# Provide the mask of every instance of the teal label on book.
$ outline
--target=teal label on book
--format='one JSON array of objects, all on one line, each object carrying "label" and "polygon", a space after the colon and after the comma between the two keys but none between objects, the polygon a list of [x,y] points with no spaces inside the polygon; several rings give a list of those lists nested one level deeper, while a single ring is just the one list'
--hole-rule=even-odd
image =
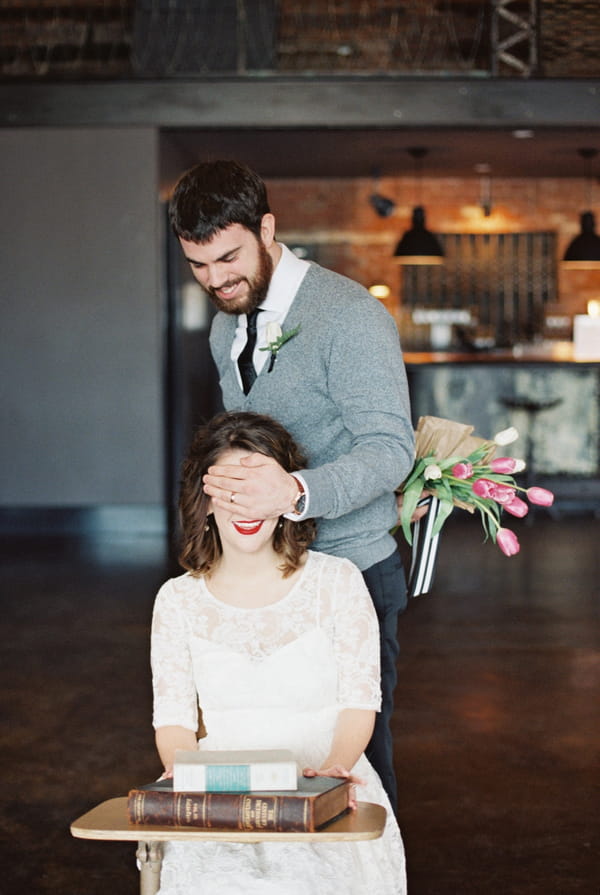
[{"label": "teal label on book", "polygon": [[251,790],[250,779],[250,767],[246,765],[209,765],[206,769],[206,790],[216,792],[240,792]]}]

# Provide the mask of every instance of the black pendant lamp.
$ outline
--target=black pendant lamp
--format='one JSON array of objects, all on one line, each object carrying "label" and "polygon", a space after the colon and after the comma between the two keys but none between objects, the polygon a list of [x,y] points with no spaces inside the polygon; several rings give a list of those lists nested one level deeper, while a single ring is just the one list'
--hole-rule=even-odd
[{"label": "black pendant lamp", "polygon": [[[444,251],[436,236],[426,229],[425,214],[423,205],[419,204],[413,208],[411,228],[405,232],[395,248],[394,257],[398,263],[409,265],[440,265],[444,263]],[[427,149],[420,147],[412,147],[407,150],[415,162],[415,176],[421,193],[421,162],[427,153]]]},{"label": "black pendant lamp", "polygon": [[[563,267],[570,269],[589,269],[600,268],[600,237],[595,231],[595,217],[591,209],[580,213],[580,232],[571,242],[567,248],[563,257]],[[598,150],[591,148],[582,148],[577,151],[586,164],[587,173],[586,180],[589,187],[589,194],[583,201],[588,201],[591,207],[591,188],[592,184],[591,167],[592,160],[598,154]]]}]

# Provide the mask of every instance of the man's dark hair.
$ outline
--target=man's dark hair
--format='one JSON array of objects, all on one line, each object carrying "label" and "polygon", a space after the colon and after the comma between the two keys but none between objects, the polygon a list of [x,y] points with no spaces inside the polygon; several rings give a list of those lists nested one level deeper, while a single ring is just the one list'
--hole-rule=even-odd
[{"label": "man's dark hair", "polygon": [[169,216],[172,228],[177,236],[187,241],[203,244],[208,242],[220,231],[233,224],[240,224],[260,237],[261,222],[264,215],[270,212],[265,185],[260,176],[246,166],[230,160],[218,160],[199,164],[183,174],[176,185],[169,204]]}]

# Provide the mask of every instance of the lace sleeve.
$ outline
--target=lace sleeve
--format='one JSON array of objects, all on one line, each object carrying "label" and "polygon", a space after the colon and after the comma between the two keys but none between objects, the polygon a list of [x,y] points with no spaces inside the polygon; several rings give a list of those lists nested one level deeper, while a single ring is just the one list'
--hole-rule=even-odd
[{"label": "lace sleeve", "polygon": [[338,701],[343,708],[359,708],[379,710],[381,706],[379,629],[375,609],[361,573],[350,561],[342,560],[339,568],[332,602],[334,639],[334,648],[338,665]]},{"label": "lace sleeve", "polygon": [[196,731],[198,722],[198,705],[193,676],[189,639],[187,635],[187,625],[172,582],[168,582],[161,587],[156,599],[153,613],[151,639],[151,659],[154,703],[153,724],[155,728],[172,725],[178,725]]}]

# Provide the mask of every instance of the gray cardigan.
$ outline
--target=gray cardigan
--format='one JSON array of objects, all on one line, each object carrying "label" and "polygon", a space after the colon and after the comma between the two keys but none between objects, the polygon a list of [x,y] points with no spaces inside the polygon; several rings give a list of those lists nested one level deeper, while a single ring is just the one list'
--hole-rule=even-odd
[{"label": "gray cardigan", "polygon": [[247,410],[271,415],[289,430],[308,457],[308,468],[302,471],[310,492],[309,515],[318,519],[318,537],[314,549],[350,559],[363,570],[389,556],[396,546],[388,531],[396,522],[394,490],[406,476],[413,464],[414,444],[406,377],[396,323],[378,301],[356,282],[312,263],[295,297],[282,328],[285,333],[299,325],[301,330],[281,347],[271,368],[268,360],[246,397],[241,389],[229,354],[237,322],[236,315],[216,314],[209,342],[219,373],[224,405],[227,410]]}]

